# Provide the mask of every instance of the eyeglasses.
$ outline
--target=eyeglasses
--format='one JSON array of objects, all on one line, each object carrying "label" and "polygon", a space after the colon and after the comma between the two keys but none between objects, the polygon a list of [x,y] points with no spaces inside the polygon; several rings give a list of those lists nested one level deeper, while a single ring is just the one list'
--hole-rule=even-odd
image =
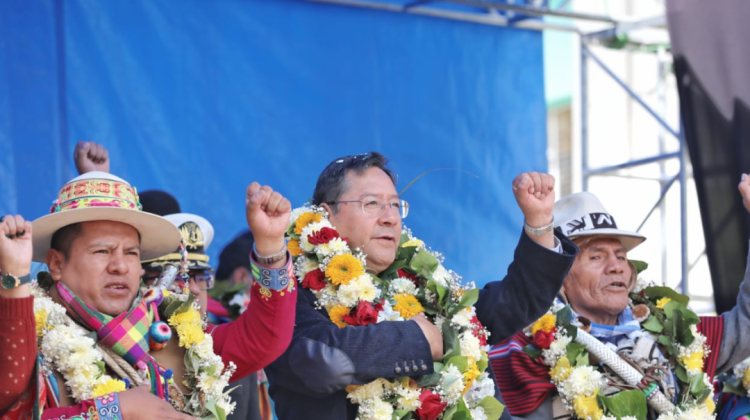
[{"label": "eyeglasses", "polygon": [[394,200],[389,202],[373,197],[367,197],[361,200],[347,200],[328,202],[327,204],[331,205],[347,203],[361,203],[363,212],[368,215],[377,216],[381,215],[387,206],[398,211],[400,216],[402,219],[407,217],[409,210],[409,204],[404,200]]},{"label": "eyeglasses", "polygon": [[[214,277],[213,272],[204,270],[189,270],[188,274],[190,279],[198,283],[201,290],[209,290],[213,288],[215,280]],[[143,281],[147,287],[151,287],[155,282],[158,278],[161,273],[149,275],[144,275]]]}]

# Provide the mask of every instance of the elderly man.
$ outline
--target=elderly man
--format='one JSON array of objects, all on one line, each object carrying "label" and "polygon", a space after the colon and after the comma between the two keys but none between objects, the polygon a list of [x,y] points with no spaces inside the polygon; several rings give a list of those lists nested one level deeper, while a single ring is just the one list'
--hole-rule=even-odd
[{"label": "elderly man", "polygon": [[[421,314],[402,322],[382,322],[361,327],[340,328],[329,319],[324,309],[315,309],[315,295],[303,288],[298,295],[295,335],[288,351],[266,370],[270,381],[270,393],[276,404],[276,411],[280,419],[318,419],[335,420],[354,419],[358,408],[347,400],[346,386],[371,382],[377,378],[416,377],[433,373],[432,360],[443,360],[443,338],[439,329]],[[490,338],[496,340],[508,337],[544,313],[559,289],[577,250],[566,238],[556,239],[551,230],[554,178],[548,175],[529,173],[517,177],[513,185],[514,194],[526,220],[526,232],[522,233],[513,261],[503,282],[490,282],[481,292],[476,307],[477,317],[491,333]],[[327,209],[330,221],[342,237],[346,237],[351,248],[360,247],[367,255],[366,266],[375,273],[385,272],[394,262],[402,227],[399,196],[395,187],[395,175],[386,167],[387,159],[375,152],[333,160],[320,174],[313,197],[313,203]],[[364,199],[381,204],[379,211],[365,212],[363,204]]]},{"label": "elderly man", "polygon": [[[657,339],[648,331],[655,331],[654,326],[646,327],[648,316],[643,315],[644,306],[630,308],[629,296],[636,286],[637,273],[633,264],[627,260],[627,254],[646,239],[640,234],[619,229],[613,217],[592,194],[585,192],[565,197],[555,204],[555,224],[579,246],[580,252],[568,274],[560,293],[560,301],[569,304],[574,314],[591,322],[589,333],[650,376],[644,384],[647,393],[652,391],[651,384],[656,384],[668,397],[687,390],[677,384],[678,375],[673,375],[675,364],[666,353],[666,347],[656,345]],[[542,358],[532,359],[520,349],[537,341],[521,332],[497,346],[490,353],[491,362],[495,368],[498,383],[513,418],[536,419],[549,419],[578,418],[580,413],[565,406],[554,384],[550,380],[550,367],[542,364]],[[700,374],[701,369],[709,378],[730,368],[750,355],[750,343],[743,335],[750,327],[750,275],[748,271],[742,284],[736,308],[718,317],[701,317],[696,331],[704,335],[710,350],[704,361],[702,351],[697,355],[699,359],[686,366]],[[604,373],[609,380],[601,393],[610,396],[633,387],[607,368]],[[739,189],[750,212],[750,179],[743,175]],[[671,299],[662,299],[655,307],[660,310]],[[705,410],[712,410],[713,403],[709,401]]]},{"label": "elderly man", "polygon": [[[43,305],[36,314],[42,358],[42,370],[46,375],[38,401],[43,418],[90,417],[90,412],[98,412],[100,420],[119,418],[125,420],[146,418],[189,419],[187,414],[207,410],[219,414],[232,405],[200,407],[209,400],[202,397],[222,391],[210,389],[213,372],[198,375],[199,365],[186,365],[185,360],[203,360],[217,367],[216,353],[227,367],[231,362],[237,365],[233,378],[240,378],[267,365],[285,349],[291,337],[296,291],[286,278],[290,257],[284,255],[264,267],[273,281],[255,286],[253,303],[238,321],[209,330],[212,340],[202,333],[199,314],[193,318],[189,307],[182,307],[169,320],[175,331],[157,321],[153,295],[142,295],[139,290],[141,261],[156,258],[175,250],[180,240],[180,234],[173,224],[161,217],[140,211],[136,191],[124,180],[103,172],[88,172],[63,186],[50,214],[35,221],[25,233],[18,226],[29,225],[19,216],[5,218],[3,230],[17,232],[21,239],[33,236],[33,259],[46,259],[50,274],[40,285],[48,287],[48,293],[34,297]],[[284,247],[269,239],[285,229],[291,211],[289,201],[269,188],[254,183],[247,189],[246,210],[250,228],[256,233],[259,252],[276,253]],[[4,237],[0,241],[0,274],[24,282],[32,259],[32,241],[18,241]],[[86,334],[97,338],[96,348],[88,347]],[[20,354],[11,357],[34,358],[35,354]],[[24,418],[31,413],[26,412],[10,418]],[[196,401],[197,407],[187,405],[187,401]],[[162,340],[169,340],[165,348]]]}]

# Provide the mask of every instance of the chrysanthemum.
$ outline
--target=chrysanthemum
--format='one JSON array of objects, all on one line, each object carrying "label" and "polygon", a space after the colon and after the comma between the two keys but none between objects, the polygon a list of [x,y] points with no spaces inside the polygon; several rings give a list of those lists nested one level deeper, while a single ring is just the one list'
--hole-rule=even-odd
[{"label": "chrysanthemum", "polygon": [[548,313],[541,317],[538,321],[533,324],[532,329],[532,336],[536,334],[537,331],[542,330],[545,332],[550,332],[555,326],[556,319],[554,315]]},{"label": "chrysanthemum", "polygon": [[477,364],[474,359],[469,358],[470,363],[467,368],[467,370],[463,373],[464,381],[464,388],[462,393],[466,393],[471,387],[476,379],[483,373],[479,371]]},{"label": "chrysanthemum", "polygon": [[566,355],[559,359],[557,363],[550,371],[550,375],[551,379],[555,382],[559,382],[563,381],[569,377],[572,371],[570,362]]},{"label": "chrysanthemum", "polygon": [[174,314],[168,318],[168,324],[176,328],[179,338],[179,346],[186,348],[190,348],[195,344],[203,340],[205,335],[203,331],[202,324],[200,317],[200,313],[196,310],[192,308],[183,312]]},{"label": "chrysanthemum", "polygon": [[418,239],[414,238],[412,238],[401,245],[402,248],[411,247],[422,247],[424,246],[424,242]]},{"label": "chrysanthemum", "polygon": [[340,328],[346,327],[347,324],[343,321],[343,317],[349,314],[350,310],[348,307],[342,306],[335,306],[329,310],[329,316],[330,320],[336,324]]},{"label": "chrysanthemum", "polygon": [[603,412],[596,400],[596,393],[591,396],[579,396],[574,399],[573,404],[574,410],[578,418],[585,420],[600,420],[603,416]]},{"label": "chrysanthemum", "polygon": [[327,278],[335,285],[348,284],[353,279],[365,273],[361,262],[357,258],[352,255],[347,253],[334,256],[326,268],[325,273]]},{"label": "chrysanthemum", "polygon": [[47,312],[44,308],[34,313],[35,318],[36,328],[36,333],[37,337],[41,337],[45,328],[47,328]]},{"label": "chrysanthemum", "polygon": [[399,294],[393,297],[396,302],[397,302],[393,309],[400,313],[402,317],[407,319],[420,313],[424,312],[424,309],[420,303],[415,296],[406,294]]},{"label": "chrysanthemum", "polygon": [[290,239],[287,244],[287,248],[293,257],[294,256],[298,256],[302,254],[302,250],[300,247],[299,241],[295,239]]},{"label": "chrysanthemum", "polygon": [[299,216],[295,222],[295,227],[294,232],[299,236],[302,232],[302,231],[308,224],[321,221],[322,215],[317,213],[309,212],[305,212]]},{"label": "chrysanthemum", "polygon": [[95,397],[115,392],[120,392],[126,390],[126,385],[124,381],[110,377],[102,378],[103,380],[97,381],[99,382],[93,386],[93,396]]},{"label": "chrysanthemum", "polygon": [[703,349],[696,351],[692,352],[688,355],[680,357],[680,361],[685,367],[689,372],[697,372],[702,371],[704,364],[703,360],[704,356]]}]

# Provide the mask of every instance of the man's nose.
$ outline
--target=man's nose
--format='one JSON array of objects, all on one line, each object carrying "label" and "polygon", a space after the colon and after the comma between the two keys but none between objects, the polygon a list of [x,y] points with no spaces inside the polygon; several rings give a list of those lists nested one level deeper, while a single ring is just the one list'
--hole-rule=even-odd
[{"label": "man's nose", "polygon": [[379,223],[386,225],[394,225],[398,223],[401,219],[401,217],[399,209],[395,208],[388,204],[384,208],[382,213],[379,218]]},{"label": "man's nose", "polygon": [[627,263],[627,261],[620,260],[617,255],[613,255],[608,258],[607,273],[620,274],[624,272],[624,267]]},{"label": "man's nose", "polygon": [[128,271],[128,265],[126,264],[125,257],[122,253],[118,252],[113,252],[111,255],[110,260],[108,265],[108,269],[110,273],[122,274],[126,274]]}]

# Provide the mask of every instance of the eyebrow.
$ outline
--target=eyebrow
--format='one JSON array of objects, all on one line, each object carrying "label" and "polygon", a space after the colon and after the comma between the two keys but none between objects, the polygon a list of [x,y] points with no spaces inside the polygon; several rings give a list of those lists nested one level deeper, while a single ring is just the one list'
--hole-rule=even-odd
[{"label": "eyebrow", "polygon": [[[362,198],[363,199],[369,196],[378,197],[383,195],[370,192],[364,192],[360,195]],[[390,196],[392,199],[393,197],[398,198],[399,196],[398,194],[395,194]]]},{"label": "eyebrow", "polygon": [[[606,247],[602,246],[595,246],[587,248],[587,252],[600,252],[606,250]],[[624,247],[620,247],[614,250],[615,254],[623,253],[627,253]]]}]

